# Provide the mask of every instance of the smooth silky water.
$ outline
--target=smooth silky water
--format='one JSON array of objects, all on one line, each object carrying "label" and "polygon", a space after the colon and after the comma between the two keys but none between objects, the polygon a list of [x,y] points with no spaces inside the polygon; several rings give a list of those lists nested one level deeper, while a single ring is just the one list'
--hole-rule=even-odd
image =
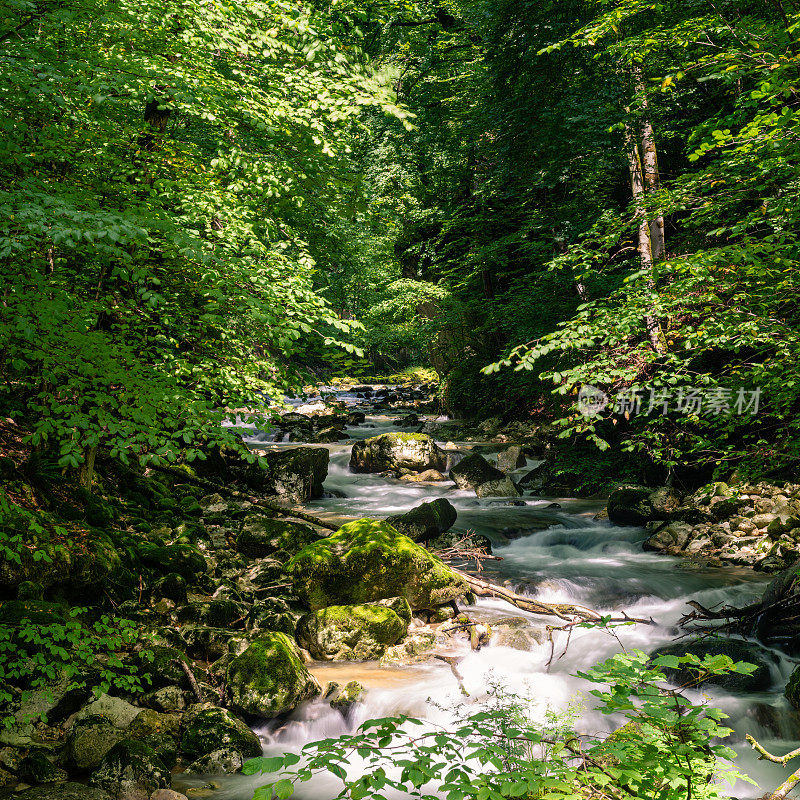
[{"label": "smooth silky water", "polygon": [[[592,520],[603,502],[560,498],[523,497],[525,506],[510,505],[505,500],[476,499],[473,492],[457,490],[453,483],[417,484],[349,472],[350,445],[326,445],[332,454],[326,490],[345,497],[331,497],[309,504],[309,510],[322,516],[381,518],[406,511],[421,503],[445,496],[459,511],[455,531],[472,531],[489,537],[501,561],[483,562],[486,576],[510,581],[521,592],[547,602],[576,602],[606,612],[626,610],[633,617],[652,618],[654,625],[625,626],[615,631],[625,648],[650,652],[681,634],[676,624],[692,599],[707,607],[722,603],[743,606],[759,597],[768,578],[745,568],[690,569],[677,558],[643,551],[644,531]],[[574,674],[620,651],[620,644],[606,632],[575,628],[567,645],[565,633],[556,633],[552,664],[550,644],[536,645],[530,652],[490,645],[477,652],[465,651],[459,670],[470,696],[466,702],[450,669],[445,665],[381,668],[374,664],[322,664],[312,669],[321,682],[358,680],[368,688],[365,702],[356,706],[347,719],[321,701],[306,702],[287,719],[254,727],[263,740],[265,754],[296,752],[306,743],[354,731],[364,720],[404,713],[444,725],[454,718],[454,709],[482,703],[489,688],[499,685],[530,700],[530,718],[542,720],[547,709],[566,709],[578,699],[580,711],[578,730],[613,731],[623,720],[593,712],[588,684]],[[800,744],[800,721],[781,693],[795,663],[776,650],[770,692],[734,696],[711,687],[691,694],[695,699],[708,697],[731,717],[725,723],[736,730],[731,743],[739,755],[736,764],[759,784],[760,789],[741,782],[730,791],[731,798],[755,798],[778,786],[790,772],[757,759],[743,738],[748,732],[774,752],[782,753]],[[239,775],[212,779],[220,788],[213,793],[214,800],[250,800],[256,787],[268,781],[268,776],[247,777]],[[394,430],[398,414],[369,416],[365,425],[346,429],[353,440]],[[298,800],[330,800],[341,788],[335,778],[325,777],[298,788]],[[499,600],[480,600],[476,610],[482,617],[501,616],[529,617],[535,625],[546,621]],[[263,446],[267,438],[255,432],[244,439],[252,446]],[[203,779],[186,779],[183,787],[203,785]],[[354,760],[350,767],[356,775],[360,766]]]}]

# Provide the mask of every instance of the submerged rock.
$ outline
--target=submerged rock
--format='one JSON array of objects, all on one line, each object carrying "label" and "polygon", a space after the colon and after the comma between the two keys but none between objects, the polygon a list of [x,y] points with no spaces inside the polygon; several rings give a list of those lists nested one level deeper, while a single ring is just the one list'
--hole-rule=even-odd
[{"label": "submerged rock", "polygon": [[446,499],[440,498],[431,502],[424,503],[403,514],[387,518],[386,522],[408,537],[415,541],[427,541],[447,531],[455,524],[457,517],[456,508]]},{"label": "submerged rock", "polygon": [[406,469],[415,472],[430,470],[443,471],[447,464],[447,454],[441,451],[430,436],[423,434],[399,433],[387,433],[379,436],[357,442],[353,446],[349,468],[355,473],[375,473],[393,469]]},{"label": "submerged rock", "polygon": [[263,718],[271,718],[291,710],[301,702],[320,694],[321,686],[305,667],[293,642],[284,633],[268,632],[260,635],[243,653],[232,660],[228,666],[226,674],[226,683],[230,708],[236,712]]},{"label": "submerged rock", "polygon": [[329,537],[307,547],[287,564],[287,570],[292,577],[296,593],[314,610],[333,605],[362,604],[393,597],[406,597],[412,609],[432,609],[463,597],[469,592],[466,583],[439,559],[385,522],[366,518],[346,524]]},{"label": "submerged rock", "polygon": [[312,654],[315,659],[329,661],[366,661],[380,658],[389,646],[396,644],[404,635],[411,618],[411,610],[405,598],[397,598],[403,618],[387,603],[376,603],[361,605],[333,606],[313,612],[301,618],[297,624],[296,636],[298,643]]}]

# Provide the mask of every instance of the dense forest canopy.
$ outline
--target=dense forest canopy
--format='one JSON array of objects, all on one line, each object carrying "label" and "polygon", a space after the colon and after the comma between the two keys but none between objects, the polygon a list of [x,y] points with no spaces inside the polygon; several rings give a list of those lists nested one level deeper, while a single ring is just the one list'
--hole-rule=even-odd
[{"label": "dense forest canopy", "polygon": [[[143,461],[174,458],[221,433],[217,424],[227,408],[257,408],[327,370],[386,373],[411,365],[431,365],[440,373],[445,409],[467,417],[514,411],[560,421],[564,435],[638,453],[667,476],[680,464],[708,475],[714,469],[777,469],[794,464],[797,416],[797,10],[791,0],[707,2],[481,2],[136,3],[74,2],[59,4],[7,0],[0,11],[3,117],[0,258],[3,297],[0,337],[5,415],[32,420],[34,444],[56,449],[60,465],[82,468],[98,445]],[[580,415],[576,392],[587,384],[616,397],[633,391],[635,414]],[[759,391],[759,415],[734,412],[739,393]],[[644,413],[656,391],[675,399],[667,414]],[[715,413],[685,400],[699,393],[716,398]]]}]

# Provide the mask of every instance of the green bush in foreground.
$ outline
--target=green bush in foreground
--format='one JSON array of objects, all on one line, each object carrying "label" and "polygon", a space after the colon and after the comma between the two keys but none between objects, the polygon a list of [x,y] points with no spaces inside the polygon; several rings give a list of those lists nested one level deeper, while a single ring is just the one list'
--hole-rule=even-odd
[{"label": "green bush in foreground", "polygon": [[[702,703],[696,704],[668,686],[662,669],[683,665],[696,671],[698,681],[711,674],[752,672],[753,665],[733,662],[729,657],[662,656],[654,660],[641,651],[619,654],[579,675],[599,687],[589,692],[599,700],[599,710],[627,721],[611,735],[579,734],[569,716],[550,714],[545,724],[529,720],[522,700],[495,689],[492,703],[448,728],[431,730],[431,725],[405,716],[367,721],[355,734],[308,744],[301,755],[251,759],[243,770],[248,774],[280,772],[279,778],[256,791],[254,800],[290,797],[297,786],[326,771],[342,780],[339,798],[381,800],[386,790],[400,790],[423,800],[497,800],[514,797],[547,800],[573,800],[634,798],[660,800],[711,800],[728,797],[720,783],[746,778],[732,766],[733,751],[719,742],[732,732],[721,724],[725,714]],[[346,770],[354,755],[365,763],[359,774],[351,778]]]}]

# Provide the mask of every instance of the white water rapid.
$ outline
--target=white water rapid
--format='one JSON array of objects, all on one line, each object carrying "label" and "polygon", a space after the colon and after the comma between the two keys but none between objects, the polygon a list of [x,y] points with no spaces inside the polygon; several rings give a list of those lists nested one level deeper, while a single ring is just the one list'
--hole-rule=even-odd
[{"label": "white water rapid", "polygon": [[[654,619],[655,625],[626,626],[616,631],[625,648],[650,652],[678,636],[676,624],[692,598],[707,607],[720,603],[744,605],[761,595],[766,578],[750,570],[732,568],[686,569],[678,559],[643,551],[644,531],[592,520],[603,503],[572,499],[523,496],[524,506],[507,505],[506,501],[477,500],[472,492],[458,491],[452,483],[421,485],[348,472],[350,445],[329,445],[331,460],[326,490],[343,494],[310,504],[311,513],[334,512],[350,516],[387,517],[438,497],[446,497],[459,511],[455,530],[471,530],[489,537],[501,561],[485,563],[486,572],[510,581],[521,591],[546,601],[576,602],[603,611],[625,610],[632,616]],[[366,699],[347,719],[320,701],[307,703],[279,724],[273,721],[258,728],[267,755],[299,750],[304,744],[355,730],[364,720],[405,712],[445,724],[456,706],[465,701],[447,665],[379,669],[376,665],[334,664],[315,670],[321,681],[334,680],[341,684],[356,678],[368,688]],[[468,653],[459,667],[472,703],[481,703],[489,686],[499,684],[530,699],[532,719],[540,718],[548,708],[566,709],[577,697],[582,706],[577,729],[599,731],[615,729],[621,721],[593,712],[588,684],[573,675],[621,650],[618,641],[602,631],[575,629],[565,653],[566,634],[556,633],[555,658],[549,669],[550,644],[536,645],[529,652],[493,645]],[[710,687],[704,693],[729,715],[739,767],[757,782],[761,789],[739,782],[730,792],[731,798],[755,798],[778,786],[789,774],[785,769],[756,759],[743,737],[749,732],[774,752],[782,753],[800,744],[800,721],[781,693],[794,664],[776,650],[770,691],[738,697]],[[250,800],[254,789],[268,779],[237,776],[215,779],[214,800]],[[301,800],[329,800],[340,791],[337,779],[326,778],[300,788],[295,796]],[[398,415],[369,416],[365,425],[347,429],[352,439],[363,438],[391,430]],[[477,609],[482,616],[520,616],[543,622],[499,600],[481,600]],[[251,441],[263,446],[264,437],[256,435]]]}]

